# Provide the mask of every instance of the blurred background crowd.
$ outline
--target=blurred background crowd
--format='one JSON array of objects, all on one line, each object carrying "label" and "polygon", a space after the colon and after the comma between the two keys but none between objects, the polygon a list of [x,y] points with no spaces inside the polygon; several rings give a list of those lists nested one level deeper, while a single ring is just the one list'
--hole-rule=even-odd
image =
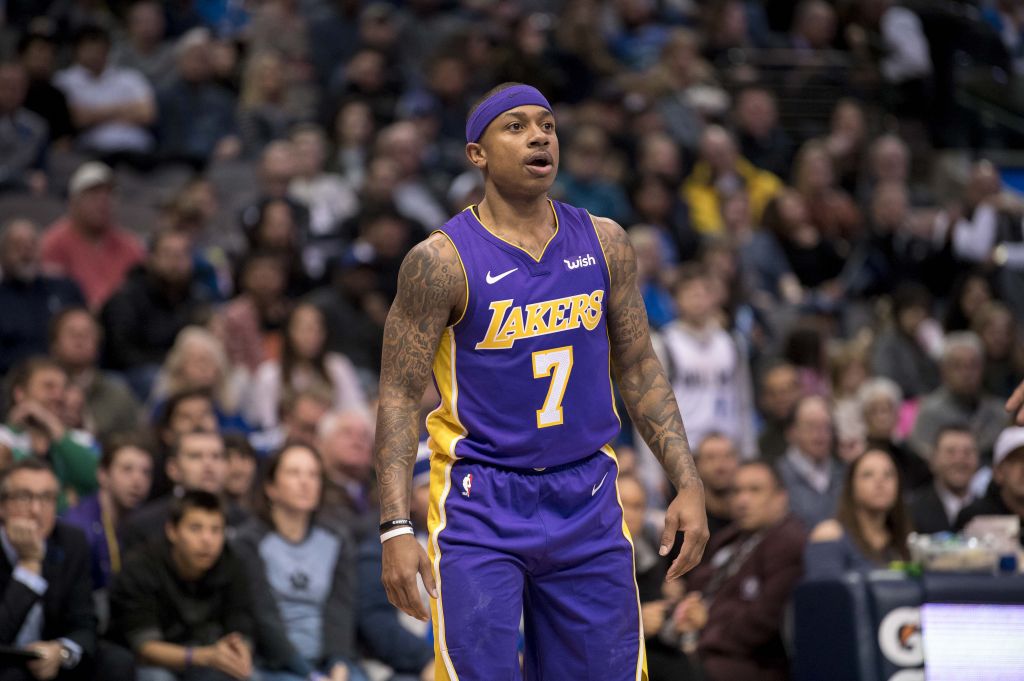
[{"label": "blurred background crowd", "polygon": [[[672,494],[656,462],[626,422],[618,442],[621,499],[634,540],[652,680],[786,679],[791,655],[781,624],[787,599],[798,581],[905,559],[907,533],[957,530],[977,514],[1024,515],[1024,429],[1013,429],[1001,405],[1024,374],[1024,201],[1016,191],[1023,142],[1024,4],[1018,0],[407,0],[399,3],[352,0],[0,0],[0,540],[0,679],[386,679],[433,679],[430,627],[394,611],[381,588],[372,447],[382,330],[404,253],[449,216],[482,198],[482,177],[464,161],[464,124],[475,97],[504,80],[535,84],[555,106],[562,161],[553,196],[620,222],[633,242],[655,345],[672,381],[705,486],[712,538],[701,569],[668,586],[656,548],[661,511]],[[417,461],[412,519],[425,535],[426,452]],[[38,658],[19,661],[15,648],[35,650]]]}]

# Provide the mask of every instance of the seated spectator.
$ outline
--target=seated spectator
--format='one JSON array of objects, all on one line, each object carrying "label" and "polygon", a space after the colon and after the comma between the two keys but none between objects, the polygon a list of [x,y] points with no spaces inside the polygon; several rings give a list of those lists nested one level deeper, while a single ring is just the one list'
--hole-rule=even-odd
[{"label": "seated spectator", "polygon": [[173,78],[157,92],[159,114],[158,119],[159,154],[163,160],[181,162],[198,169],[204,168],[208,161],[233,158],[240,153],[241,143],[235,132],[235,104],[233,95],[213,80],[211,57],[212,39],[207,28],[197,28],[190,31],[179,39],[175,47],[176,66]]},{"label": "seated spectator", "polygon": [[58,508],[63,510],[96,490],[97,455],[92,449],[93,440],[89,434],[68,428],[63,421],[68,378],[62,368],[54,361],[44,357],[34,357],[25,360],[11,371],[11,405],[4,424],[0,426],[0,447],[9,449],[14,459],[39,458],[51,464],[60,484]]},{"label": "seated spectator", "polygon": [[118,530],[125,517],[144,502],[149,494],[153,473],[153,445],[146,435],[139,433],[124,433],[104,443],[104,452],[100,459],[97,476],[99,487],[97,494],[85,498],[76,506],[63,515],[63,521],[82,530],[89,543],[92,590],[105,590],[112,576],[121,570],[122,556]]},{"label": "seated spectator", "polygon": [[225,511],[219,498],[210,492],[194,490],[175,500],[169,511],[162,536],[130,557],[111,585],[112,636],[132,648],[142,666],[136,678],[141,681],[253,679],[252,642],[254,637],[253,604],[244,564],[225,542]]},{"label": "seated spectator", "polygon": [[0,644],[37,651],[38,657],[23,663],[6,661],[0,676],[6,681],[29,681],[33,679],[86,680],[94,678],[93,665],[96,652],[96,617],[91,595],[88,546],[80,530],[57,520],[58,480],[47,464],[34,458],[14,463],[0,473],[0,611]]},{"label": "seated spectator", "polygon": [[162,496],[172,490],[172,484],[166,473],[166,462],[171,456],[180,436],[194,431],[215,432],[217,427],[214,399],[207,390],[186,390],[170,396],[156,415],[153,425],[158,449],[155,463],[154,478],[150,496],[151,499]]},{"label": "seated spectator", "polygon": [[752,456],[755,452],[752,395],[746,359],[735,339],[722,325],[724,312],[711,293],[712,280],[708,269],[698,264],[687,264],[680,267],[674,280],[672,290],[679,319],[666,325],[660,333],[661,357],[686,425],[688,437],[699,444],[711,431],[720,432],[730,438],[743,455]]},{"label": "seated spectator", "polygon": [[268,461],[261,487],[258,517],[252,519],[239,529],[235,547],[249,569],[251,590],[255,597],[257,659],[263,681],[303,681],[316,671],[336,679],[346,670],[348,680],[366,680],[353,661],[356,657],[356,593],[353,561],[354,547],[350,536],[337,534],[316,523],[314,516],[320,504],[323,481],[323,465],[317,453],[304,445],[287,445]]},{"label": "seated spectator", "polygon": [[897,384],[883,377],[867,380],[858,392],[858,400],[861,414],[867,430],[867,447],[888,452],[892,457],[899,471],[904,492],[910,492],[931,481],[932,475],[925,460],[898,438],[896,434],[902,397]]},{"label": "seated spectator", "polygon": [[986,515],[1015,515],[1021,518],[1021,545],[1024,546],[1024,427],[1015,426],[1003,429],[996,441],[993,458],[993,483],[985,496],[974,501],[961,510],[957,518],[955,527],[959,531],[964,529],[974,517]]},{"label": "seated spectator", "polygon": [[965,425],[946,425],[940,429],[932,452],[931,467],[934,477],[933,482],[920,488],[909,498],[909,507],[914,529],[920,533],[952,532],[959,513],[975,500],[971,490],[971,483],[978,470],[979,455],[973,434]]},{"label": "seated spectator", "polygon": [[660,329],[675,318],[675,305],[665,283],[666,264],[664,237],[657,227],[641,224],[630,227],[628,231],[630,242],[637,256],[637,270],[638,284],[644,303],[651,329]]},{"label": "seated spectator", "polygon": [[698,652],[708,681],[730,681],[735,679],[784,680],[789,678],[789,665],[782,639],[783,614],[787,603],[804,570],[803,553],[806,531],[798,518],[789,511],[787,491],[771,464],[761,461],[743,463],[737,470],[731,504],[734,523],[709,544],[707,551],[710,558],[685,578],[691,592],[672,615],[678,631],[699,631]]},{"label": "seated spectator", "polygon": [[174,75],[174,52],[172,46],[166,39],[166,21],[161,4],[155,0],[138,0],[131,5],[126,18],[126,34],[121,42],[116,46],[112,60],[115,66],[140,72],[153,88],[159,88],[167,84]]},{"label": "seated spectator", "polygon": [[712,431],[699,443],[694,451],[694,458],[697,470],[704,485],[705,501],[709,530],[712,538],[726,528],[733,520],[730,506],[735,476],[740,460],[734,443],[725,435]]},{"label": "seated spectator", "polygon": [[848,252],[850,245],[860,238],[862,229],[862,216],[852,197],[837,185],[832,160],[823,142],[811,140],[801,147],[794,162],[793,171],[793,185],[805,201],[810,222],[818,226],[825,238],[836,242],[842,252]]},{"label": "seated spectator", "polygon": [[161,402],[169,396],[190,390],[203,390],[213,396],[218,429],[222,431],[249,431],[248,425],[239,413],[239,406],[249,385],[249,378],[245,369],[236,369],[230,365],[223,344],[213,333],[200,326],[187,326],[180,331],[164,362],[155,382],[150,401],[156,405],[154,411],[159,412]]},{"label": "seated spectator", "polygon": [[743,88],[738,94],[734,107],[738,143],[743,156],[755,166],[779,177],[788,176],[793,153],[793,143],[779,123],[778,109],[775,97],[769,89],[757,86]]},{"label": "seated spectator", "polygon": [[261,457],[271,453],[287,442],[296,442],[310,446],[322,451],[322,447],[317,447],[318,429],[321,421],[331,408],[332,397],[326,390],[314,388],[309,390],[301,391],[283,400],[281,406],[281,423],[274,428],[253,433],[250,437],[250,442]]},{"label": "seated spectator", "polygon": [[[287,292],[292,297],[298,297],[309,291],[313,283],[305,261],[305,250],[308,239],[308,212],[305,207],[288,197],[267,195],[245,208],[241,217],[249,252],[267,251],[276,252],[287,265]],[[269,164],[276,157],[292,153],[290,143],[276,142],[268,146],[264,154],[265,163]],[[283,172],[291,166],[285,166],[274,172],[281,172],[284,183],[290,181],[290,169],[287,176]],[[291,163],[291,158],[282,158],[272,163],[285,162]],[[268,170],[265,165],[261,171],[262,178]]]},{"label": "seated spectator", "polygon": [[63,277],[50,277],[41,272],[39,256],[39,239],[37,227],[28,220],[15,218],[5,223],[0,231],[0,310],[5,311],[0,317],[0,374],[6,374],[14,364],[28,356],[46,353],[47,337],[51,318],[63,308],[84,305],[84,299],[78,285]]},{"label": "seated spectator", "polygon": [[794,366],[786,362],[776,362],[761,372],[759,395],[759,406],[763,421],[762,429],[758,439],[758,449],[761,456],[770,461],[775,461],[783,455],[788,447],[786,432],[792,413],[802,394],[798,372]]},{"label": "seated spectator", "polygon": [[32,27],[22,34],[18,42],[17,53],[28,79],[28,85],[23,107],[36,114],[46,122],[49,142],[63,148],[70,146],[70,139],[74,132],[66,97],[62,91],[52,83],[57,64],[57,54],[58,44],[52,32],[42,27]]},{"label": "seated spectator", "polygon": [[141,407],[128,386],[120,379],[98,367],[101,336],[101,329],[96,319],[85,307],[68,307],[57,314],[51,322],[49,335],[50,355],[68,373],[69,385],[81,391],[84,398],[83,411],[81,415],[82,427],[101,441],[112,433],[132,431],[141,424]]},{"label": "seated spectator", "polygon": [[584,126],[577,130],[566,150],[565,159],[565,168],[556,181],[567,202],[584,208],[596,215],[604,215],[622,223],[629,218],[629,202],[620,185],[607,177],[606,160],[612,150],[604,132],[596,126]]},{"label": "seated spectator", "polygon": [[[223,498],[227,473],[227,461],[223,439],[217,432],[194,431],[180,436],[176,447],[165,466],[167,475],[174,484],[172,492],[148,502],[131,515],[123,525],[121,535],[122,547],[125,554],[161,535],[160,530],[166,521],[175,501],[190,491],[203,491]],[[224,510],[229,527],[237,527],[248,518],[248,514],[236,506],[225,506]]]},{"label": "seated spectator", "polygon": [[971,326],[982,342],[985,350],[983,382],[983,389],[1001,399],[1009,396],[1024,377],[1024,338],[1018,329],[1011,310],[1005,305],[999,302],[993,301],[980,307]]},{"label": "seated spectator", "polygon": [[851,464],[847,469],[835,517],[821,522],[812,530],[805,557],[806,579],[835,579],[852,570],[865,570],[886,566],[893,560],[909,560],[907,537],[911,530],[910,518],[905,506],[899,480],[899,473],[891,456],[882,450],[869,449]]},{"label": "seated spectator", "polygon": [[44,168],[49,141],[48,129],[45,120],[35,113],[24,107],[28,81],[24,68],[19,62],[0,60],[0,192],[31,192],[38,195],[46,191],[47,179]]},{"label": "seated spectator", "polygon": [[795,406],[786,432],[788,445],[785,455],[777,461],[776,466],[788,493],[790,510],[810,528],[835,515],[843,478],[843,465],[833,458],[833,419],[827,403],[822,397],[809,396],[800,399]]},{"label": "seated spectator", "polygon": [[223,323],[223,340],[229,361],[254,373],[263,361],[280,356],[281,334],[292,305],[286,294],[288,265],[279,254],[271,251],[252,251],[239,263],[237,271],[237,295],[220,310]]},{"label": "seated spectator", "polygon": [[136,395],[144,399],[150,394],[159,367],[181,330],[190,324],[200,322],[208,315],[209,294],[194,283],[190,240],[184,233],[163,229],[153,236],[149,255],[143,265],[134,269],[121,287],[105,304],[100,314],[105,331],[105,362],[108,367],[124,372]]},{"label": "seated spectator", "polygon": [[289,186],[288,195],[307,207],[310,217],[310,234],[314,240],[335,236],[342,221],[354,215],[359,207],[359,199],[350,184],[339,175],[325,170],[327,158],[327,140],[323,129],[316,125],[306,124],[298,126],[291,131],[290,138],[296,152],[296,173]]},{"label": "seated spectator", "polygon": [[249,401],[243,412],[247,421],[263,429],[273,428],[277,425],[282,401],[291,394],[313,388],[329,391],[332,397],[332,406],[337,409],[359,408],[365,406],[366,401],[362,386],[351,362],[344,356],[327,350],[327,330],[323,314],[312,304],[305,303],[297,306],[290,314],[284,332],[283,346],[280,361],[270,360],[263,363],[255,374]]},{"label": "seated spectator", "polygon": [[258,157],[271,142],[284,139],[297,120],[286,106],[287,85],[284,76],[284,64],[281,56],[274,52],[255,52],[248,57],[244,66],[239,106],[238,123],[245,155],[252,158]]},{"label": "seated spectator", "polygon": [[984,355],[982,343],[973,332],[957,332],[948,335],[944,341],[941,362],[942,386],[925,397],[922,401],[911,436],[911,441],[916,450],[927,456],[939,430],[945,423],[967,423],[975,436],[982,459],[989,459],[995,441],[1007,420],[1001,400],[985,392],[982,383]]},{"label": "seated spectator", "polygon": [[94,26],[81,28],[74,39],[74,65],[56,74],[54,82],[65,94],[69,103],[73,121],[79,132],[77,144],[82,150],[107,156],[138,160],[153,151],[153,137],[148,128],[156,118],[156,107],[152,89],[141,73],[111,65],[108,60],[111,44],[110,37],[106,30]]},{"label": "seated spectator", "polygon": [[938,369],[929,355],[920,338],[925,321],[929,316],[931,297],[926,289],[918,283],[908,283],[897,288],[892,297],[892,321],[885,326],[874,343],[872,354],[872,366],[876,374],[895,381],[906,399],[918,398],[938,387],[939,383]]},{"label": "seated spectator", "polygon": [[755,167],[739,155],[735,142],[727,131],[717,126],[709,126],[702,136],[700,146],[700,158],[683,184],[682,195],[690,209],[692,224],[699,232],[707,234],[719,233],[723,227],[720,203],[722,196],[741,190],[747,194],[755,222],[759,222],[766,205],[782,188],[782,183],[775,175]]},{"label": "seated spectator", "polygon": [[831,309],[840,292],[838,278],[843,266],[843,260],[835,241],[823,233],[819,225],[811,220],[804,197],[795,190],[784,189],[772,198],[765,207],[763,218],[763,227],[775,236],[793,273],[805,291],[803,302],[818,308]]},{"label": "seated spectator", "polygon": [[40,246],[41,261],[46,268],[69,277],[79,285],[91,310],[98,310],[121,285],[130,269],[144,258],[145,253],[139,239],[116,225],[112,213],[113,173],[107,165],[96,162],[87,162],[79,167],[70,178],[68,189],[69,198],[67,215],[54,222],[44,233]]},{"label": "seated spectator", "polygon": [[258,462],[255,450],[243,434],[236,432],[224,434],[224,440],[227,457],[227,473],[224,490],[228,503],[251,513],[253,509],[257,487]]},{"label": "seated spectator", "polygon": [[947,332],[971,330],[974,322],[974,318],[984,306],[992,302],[995,298],[988,275],[982,270],[977,268],[970,268],[957,275],[953,280],[949,293],[949,300],[942,321],[943,330]]},{"label": "seated spectator", "polygon": [[399,213],[405,218],[421,225],[432,225],[443,224],[447,218],[440,202],[429,185],[425,173],[425,155],[423,137],[412,121],[400,121],[381,130],[377,138],[376,152],[379,157],[394,161],[398,174],[391,197]]},{"label": "seated spectator", "polygon": [[318,425],[316,447],[324,461],[325,477],[323,520],[331,527],[342,525],[348,527],[359,540],[372,529],[377,511],[375,490],[373,486],[373,448],[374,426],[369,413],[365,410],[352,408],[323,416]]}]

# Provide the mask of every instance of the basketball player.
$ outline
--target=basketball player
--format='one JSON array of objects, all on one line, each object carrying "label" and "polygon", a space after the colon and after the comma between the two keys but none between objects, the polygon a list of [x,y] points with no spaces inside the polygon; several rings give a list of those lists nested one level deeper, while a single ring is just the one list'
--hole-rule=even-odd
[{"label": "basketball player", "polygon": [[[485,176],[485,196],[479,205],[466,208],[410,252],[400,270],[398,294],[386,322],[375,456],[381,495],[382,579],[392,604],[423,621],[429,616],[418,595],[417,573],[430,593],[437,680],[493,681],[521,679],[516,644],[521,615],[525,623],[525,676],[532,681],[633,681],[647,678],[631,543],[618,501],[616,456],[609,445],[621,428],[613,402],[612,374],[634,422],[680,493],[669,505],[660,550],[666,556],[682,530],[683,545],[667,576],[674,579],[698,564],[708,535],[702,487],[692,460],[671,386],[652,349],[643,303],[637,285],[636,258],[624,231],[614,222],[547,198],[559,165],[559,145],[552,108],[537,89],[512,82],[493,89],[471,112],[467,125],[467,157]],[[417,411],[431,368],[442,401],[426,419],[432,447],[428,550],[420,548],[409,525],[410,479],[417,448]]]}]

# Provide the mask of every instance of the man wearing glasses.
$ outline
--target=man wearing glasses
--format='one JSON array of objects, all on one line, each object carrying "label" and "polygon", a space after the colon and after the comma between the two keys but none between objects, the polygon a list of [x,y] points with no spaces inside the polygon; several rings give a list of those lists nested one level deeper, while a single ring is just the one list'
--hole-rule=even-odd
[{"label": "man wearing glasses", "polygon": [[[0,630],[0,681],[20,681],[88,678],[96,644],[96,621],[91,594],[88,545],[80,530],[57,522],[58,481],[51,468],[39,459],[29,458],[14,463],[0,474]],[[22,656],[15,649],[27,652]]]}]

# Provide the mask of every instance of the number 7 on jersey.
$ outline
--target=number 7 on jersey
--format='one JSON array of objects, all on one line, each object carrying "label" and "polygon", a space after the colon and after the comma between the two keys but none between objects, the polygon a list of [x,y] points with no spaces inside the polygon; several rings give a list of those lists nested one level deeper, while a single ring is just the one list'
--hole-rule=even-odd
[{"label": "number 7 on jersey", "polygon": [[572,346],[565,346],[557,348],[532,352],[532,358],[533,370],[535,379],[552,376],[545,400],[541,409],[537,410],[537,428],[543,428],[563,424],[563,413],[561,404],[565,394],[573,364],[573,357]]}]

